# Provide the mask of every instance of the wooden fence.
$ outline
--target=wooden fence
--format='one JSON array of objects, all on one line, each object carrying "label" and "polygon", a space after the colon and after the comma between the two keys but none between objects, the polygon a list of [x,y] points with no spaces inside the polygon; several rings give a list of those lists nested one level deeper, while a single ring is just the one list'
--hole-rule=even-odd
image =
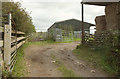
[{"label": "wooden fence", "polygon": [[11,24],[12,26],[11,21],[11,14],[8,14],[8,18],[9,18],[8,24],[6,24],[2,26],[0,26],[0,79],[2,76],[2,71],[5,71],[12,72],[13,69],[17,59],[16,60],[17,54],[17,49],[22,46],[25,42],[26,40],[25,33],[23,32],[17,31],[13,31],[12,28]]},{"label": "wooden fence", "polygon": [[[0,59],[1,65],[1,69],[6,70],[10,72],[12,71],[15,63],[16,62],[17,50],[21,45],[25,43],[26,37],[24,37],[25,33],[17,31],[17,32],[12,31],[11,29],[11,25],[4,25],[4,27],[0,27],[0,32],[2,32],[4,37],[2,38],[5,40],[0,40],[0,47],[2,48],[1,53],[2,57],[1,55],[1,61]],[[17,38],[16,36],[17,34]]]}]

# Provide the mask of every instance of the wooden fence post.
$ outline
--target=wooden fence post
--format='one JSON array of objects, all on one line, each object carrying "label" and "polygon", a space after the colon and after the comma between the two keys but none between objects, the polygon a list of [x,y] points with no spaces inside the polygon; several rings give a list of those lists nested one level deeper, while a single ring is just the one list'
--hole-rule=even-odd
[{"label": "wooden fence post", "polygon": [[[1,46],[0,44],[0,79],[1,77],[2,79],[2,74],[3,62],[2,49],[2,47],[3,43],[4,42],[0,43],[1,44],[2,44]],[[2,16],[1,18],[2,14],[2,4],[1,0],[0,1],[0,28],[2,28]],[[0,41],[2,41],[2,32],[0,30]]]},{"label": "wooden fence post", "polygon": [[85,42],[85,38],[84,27],[84,4],[82,2],[82,44],[86,43]]},{"label": "wooden fence post", "polygon": [[9,70],[10,61],[11,55],[11,26],[9,25],[5,25],[4,30],[4,60],[5,70],[7,67],[8,72]]},{"label": "wooden fence post", "polygon": [[3,58],[2,55],[2,51],[0,47],[0,78],[2,78],[2,64],[3,60],[1,59]]}]

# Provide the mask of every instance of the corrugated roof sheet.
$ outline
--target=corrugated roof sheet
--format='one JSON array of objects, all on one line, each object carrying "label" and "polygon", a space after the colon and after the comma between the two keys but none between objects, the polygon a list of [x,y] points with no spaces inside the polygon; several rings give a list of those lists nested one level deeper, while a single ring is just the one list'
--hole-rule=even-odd
[{"label": "corrugated roof sheet", "polygon": [[82,0],[82,3],[85,4],[93,5],[106,6],[111,4],[114,3],[120,2],[120,0]]},{"label": "corrugated roof sheet", "polygon": [[[68,28],[70,25],[73,26],[75,31],[78,31],[81,30],[82,27],[82,21],[76,19],[68,19],[69,20],[59,21],[59,22],[55,22],[52,26],[48,28],[49,31],[51,28],[55,26],[56,28],[60,28],[61,25],[63,28],[64,26],[68,25]],[[87,29],[90,28],[90,26],[95,26],[94,24],[91,23],[88,23],[88,22],[84,22],[84,25],[85,26],[84,29]],[[89,25],[89,26],[88,26]]]}]

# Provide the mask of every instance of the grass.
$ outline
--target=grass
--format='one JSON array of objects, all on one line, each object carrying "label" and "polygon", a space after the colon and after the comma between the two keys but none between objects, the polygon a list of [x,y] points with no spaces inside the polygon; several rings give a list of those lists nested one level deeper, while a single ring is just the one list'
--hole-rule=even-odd
[{"label": "grass", "polygon": [[17,60],[13,70],[12,75],[14,77],[25,77],[23,76],[27,75],[26,64],[26,62],[24,60],[24,49],[28,47],[29,43],[24,44],[21,48],[18,49],[17,56]]},{"label": "grass", "polygon": [[82,39],[80,38],[70,38],[66,37],[62,39],[64,40],[61,42],[65,43],[69,43],[77,41],[80,41]]},{"label": "grass", "polygon": [[44,45],[51,44],[55,44],[57,42],[50,40],[46,41],[42,41],[38,42],[39,41],[35,42],[29,42],[30,45]]},{"label": "grass", "polygon": [[106,49],[100,50],[95,50],[85,46],[83,46],[79,47],[78,49],[76,49],[73,51],[75,55],[79,58],[87,61],[88,63],[89,64],[94,65],[94,66],[99,68],[102,69],[110,74],[114,74],[113,75],[117,74],[117,69],[118,71],[117,67],[113,66],[110,65],[109,60],[108,61],[109,55],[107,55],[111,52],[110,51]]},{"label": "grass", "polygon": [[58,70],[62,73],[64,77],[77,77],[73,72],[71,69],[69,69],[56,58],[55,55],[51,54],[52,60],[55,60],[55,64],[58,66]]}]

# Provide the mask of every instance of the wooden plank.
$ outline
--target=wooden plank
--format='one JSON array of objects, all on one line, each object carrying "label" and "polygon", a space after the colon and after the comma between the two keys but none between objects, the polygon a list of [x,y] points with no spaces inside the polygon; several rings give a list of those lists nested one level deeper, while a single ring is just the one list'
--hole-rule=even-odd
[{"label": "wooden plank", "polygon": [[15,52],[11,53],[11,59],[17,52],[18,51],[13,51]]},{"label": "wooden plank", "polygon": [[[10,71],[12,72],[14,65],[16,62],[16,60],[17,62],[16,57],[13,62],[10,63]],[[11,67],[12,67],[12,68],[11,69]]]},{"label": "wooden plank", "polygon": [[[21,34],[24,35],[26,33],[19,31],[18,32],[17,30],[17,34]],[[15,31],[12,31],[12,33],[16,33]]]},{"label": "wooden plank", "polygon": [[4,32],[4,28],[2,27],[0,27],[0,32]]},{"label": "wooden plank", "polygon": [[[16,52],[10,57],[14,57],[11,59],[10,66],[10,70],[12,73],[12,71],[14,67],[15,62],[16,64],[16,59],[17,53]],[[25,41],[23,41],[18,44],[17,45],[17,49],[25,43]],[[15,46],[11,48],[11,50],[13,53],[16,49],[16,46]]]},{"label": "wooden plank", "polygon": [[4,68],[3,63],[3,56],[1,48],[0,49],[0,78],[2,79],[2,76],[3,66]]},{"label": "wooden plank", "polygon": [[3,40],[0,40],[0,47],[4,46],[3,45]]},{"label": "wooden plank", "polygon": [[13,58],[12,56],[11,58],[11,62],[13,62],[17,55],[18,54],[14,54]]},{"label": "wooden plank", "polygon": [[4,57],[5,67],[6,67],[8,71],[10,71],[9,68],[10,63],[11,51],[10,53],[11,49],[11,26],[9,25],[5,25],[4,30]]},{"label": "wooden plank", "polygon": [[[24,45],[25,41],[23,41],[18,44],[17,45],[17,50],[23,43]],[[11,49],[11,53],[15,51],[16,50],[16,46],[13,46]]]},{"label": "wooden plank", "polygon": [[[20,37],[16,39],[18,40],[17,41],[19,41],[25,39],[27,37]],[[10,43],[16,42],[16,40],[12,40],[12,42]]]}]

